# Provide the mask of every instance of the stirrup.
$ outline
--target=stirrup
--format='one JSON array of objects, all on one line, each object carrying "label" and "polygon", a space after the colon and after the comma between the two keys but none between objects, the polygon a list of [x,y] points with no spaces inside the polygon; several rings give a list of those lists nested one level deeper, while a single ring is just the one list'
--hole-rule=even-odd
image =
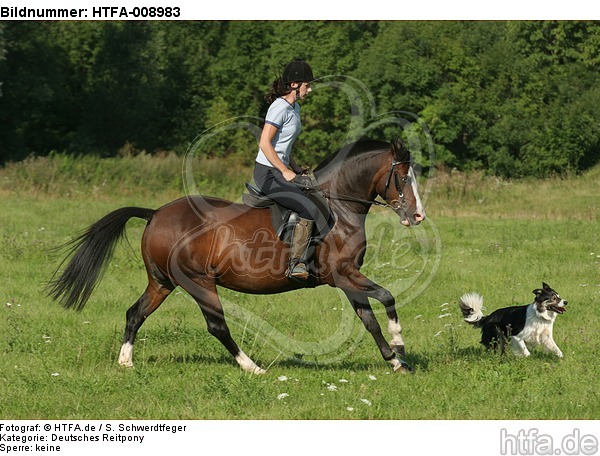
[{"label": "stirrup", "polygon": [[300,280],[304,281],[308,280],[310,274],[304,262],[296,260],[291,263],[286,273],[287,278],[290,279]]}]

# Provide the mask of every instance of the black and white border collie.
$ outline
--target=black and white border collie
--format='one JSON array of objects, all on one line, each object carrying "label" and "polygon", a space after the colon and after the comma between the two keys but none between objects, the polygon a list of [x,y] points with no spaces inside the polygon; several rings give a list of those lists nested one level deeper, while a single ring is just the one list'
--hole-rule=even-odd
[{"label": "black and white border collie", "polygon": [[476,293],[467,293],[460,298],[459,305],[463,315],[464,321],[482,330],[482,336],[481,343],[489,349],[499,349],[503,354],[506,341],[509,341],[514,353],[521,356],[530,356],[526,343],[534,345],[540,344],[547,350],[562,358],[563,354],[556,344],[553,339],[553,324],[557,315],[565,312],[567,303],[548,284],[542,283],[543,288],[533,290],[535,297],[534,302],[527,305],[510,307],[499,309],[487,316],[482,314],[483,302],[483,297]]}]

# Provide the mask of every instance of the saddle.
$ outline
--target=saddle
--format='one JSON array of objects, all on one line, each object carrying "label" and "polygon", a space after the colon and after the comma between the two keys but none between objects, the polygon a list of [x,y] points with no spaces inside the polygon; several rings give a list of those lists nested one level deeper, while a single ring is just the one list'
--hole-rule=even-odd
[{"label": "saddle", "polygon": [[[254,208],[269,209],[270,211],[272,225],[279,239],[286,244],[291,245],[294,227],[299,218],[297,213],[278,204],[267,195],[253,185],[247,182],[246,184],[247,193],[243,193],[242,198],[242,202],[248,206]],[[327,201],[319,189],[302,187],[304,192],[319,209],[320,215],[315,222],[311,239],[310,245],[318,245],[333,225],[334,218]]]}]

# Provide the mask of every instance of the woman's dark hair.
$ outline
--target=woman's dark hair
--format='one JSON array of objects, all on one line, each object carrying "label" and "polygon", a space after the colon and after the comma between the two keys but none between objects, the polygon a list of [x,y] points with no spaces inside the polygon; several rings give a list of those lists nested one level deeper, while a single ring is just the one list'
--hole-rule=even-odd
[{"label": "woman's dark hair", "polygon": [[273,82],[270,87],[266,95],[265,94],[265,99],[269,105],[274,102],[278,98],[284,96],[288,94],[293,90],[290,83],[283,83],[282,77],[278,76]]}]

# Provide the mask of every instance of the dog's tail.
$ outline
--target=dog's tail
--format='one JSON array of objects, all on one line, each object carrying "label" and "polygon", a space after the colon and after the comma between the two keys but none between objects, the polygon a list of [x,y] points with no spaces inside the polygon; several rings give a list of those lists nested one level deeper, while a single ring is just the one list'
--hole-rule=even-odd
[{"label": "dog's tail", "polygon": [[459,301],[460,310],[462,311],[464,321],[477,327],[480,327],[483,322],[484,316],[482,312],[483,306],[483,297],[477,293],[467,293],[462,295]]}]

